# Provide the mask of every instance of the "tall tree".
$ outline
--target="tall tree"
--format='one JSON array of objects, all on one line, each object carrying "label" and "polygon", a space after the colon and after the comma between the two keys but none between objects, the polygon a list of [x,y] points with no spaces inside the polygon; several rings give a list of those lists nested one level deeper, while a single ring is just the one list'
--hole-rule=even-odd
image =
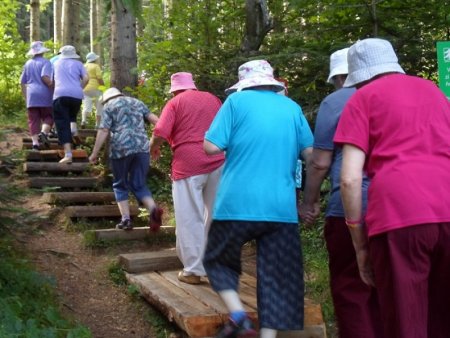
[{"label": "tall tree", "polygon": [[63,0],[62,27],[63,25],[62,44],[65,45],[73,45],[78,51],[80,46],[80,2],[77,0]]},{"label": "tall tree", "polygon": [[40,0],[30,0],[30,41],[36,41],[40,40]]},{"label": "tall tree", "polygon": [[57,51],[58,46],[60,46],[62,42],[62,9],[63,5],[62,4],[62,0],[53,0],[53,9],[54,17],[53,40],[55,47],[54,53],[58,52]]},{"label": "tall tree", "polygon": [[125,6],[125,0],[112,0],[111,23],[111,85],[121,90],[128,88],[133,89],[137,83],[137,62],[136,39],[136,17],[133,12],[131,5]]}]

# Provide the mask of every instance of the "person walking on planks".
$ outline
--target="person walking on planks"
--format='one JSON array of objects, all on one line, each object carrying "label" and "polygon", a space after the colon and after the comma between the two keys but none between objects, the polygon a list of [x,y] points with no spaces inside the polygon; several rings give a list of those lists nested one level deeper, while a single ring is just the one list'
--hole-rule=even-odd
[{"label": "person walking on planks", "polygon": [[43,146],[47,148],[49,147],[48,135],[53,125],[52,106],[53,83],[52,80],[52,64],[42,55],[50,50],[44,47],[41,41],[35,41],[31,44],[31,48],[26,55],[33,57],[25,63],[20,80],[23,95],[26,101],[28,117],[28,124],[31,137],[33,150],[39,150]]},{"label": "person walking on planks", "polygon": [[[450,103],[443,93],[433,82],[414,76],[405,75],[392,46],[388,40],[370,38],[359,41],[350,47],[348,54],[349,73],[343,87],[356,86],[357,90],[347,103],[341,116],[333,141],[343,147],[343,159],[341,175],[341,191],[346,220],[352,236],[361,277],[366,284],[376,287],[380,301],[381,317],[385,338],[444,338],[450,335],[450,291],[449,287],[450,271]],[[361,196],[363,168],[371,181],[368,193],[367,214],[363,214]]]},{"label": "person walking on planks", "polygon": [[159,118],[150,112],[144,103],[134,98],[124,96],[118,89],[113,87],[105,91],[101,98],[102,103],[104,107],[93,150],[88,160],[95,165],[97,161],[99,152],[106,139],[111,135],[110,144],[110,157],[113,176],[113,188],[122,219],[116,226],[117,229],[133,230],[128,199],[130,191],[135,195],[136,199],[146,207],[150,215],[149,228],[153,231],[158,231],[161,225],[161,218],[163,210],[156,205],[150,191],[146,185],[146,180],[150,162],[149,145],[149,139],[145,127],[145,120],[155,125]]},{"label": "person walking on planks", "polygon": [[247,315],[238,295],[239,276],[241,272],[241,250],[244,243],[255,240],[257,247],[257,276],[258,316],[261,338],[275,338],[278,330],[302,330],[304,317],[304,286],[302,256],[296,203],[295,176],[297,161],[301,154],[308,164],[314,137],[299,105],[289,98],[276,93],[284,88],[283,84],[274,79],[272,68],[266,60],[254,60],[239,66],[239,81],[225,92],[232,94],[228,97],[205,135],[204,150],[210,155],[226,152],[225,166],[220,181],[205,253],[204,264],[211,286],[220,296],[230,312],[230,319],[219,332],[217,337],[256,337],[257,333]]},{"label": "person walking on planks", "polygon": [[[333,139],[340,116],[347,101],[355,92],[356,88],[342,88],[348,73],[347,59],[348,47],[334,52],[330,57],[330,72],[327,82],[334,85],[336,90],[325,98],[322,102],[317,115],[314,133],[314,146],[310,166],[306,171],[306,176],[303,202],[300,206],[300,215],[305,224],[313,224],[316,218],[320,213],[320,194],[321,186],[326,177],[330,175],[331,187],[325,217],[324,233],[329,257],[330,285],[335,313],[340,338],[383,338],[379,307],[376,289],[365,284],[360,277],[352,241],[345,220],[340,191],[340,176],[342,161],[342,148],[334,146]],[[365,175],[362,186],[364,212],[366,210],[369,181]]]},{"label": "person walking on planks", "polygon": [[223,154],[208,157],[203,150],[203,139],[205,134],[222,103],[219,98],[208,92],[197,90],[191,73],[180,72],[172,75],[170,92],[175,96],[167,102],[155,127],[151,140],[151,154],[155,161],[160,155],[160,146],[166,139],[169,143],[173,153],[173,158],[171,167],[172,189],[176,223],[176,245],[177,253],[184,267],[177,277],[180,281],[191,284],[199,284],[202,276],[206,275],[202,262],[208,230],[211,222],[212,208],[216,193],[216,189],[224,160]]},{"label": "person walking on planks", "polygon": [[60,49],[61,54],[58,60],[54,64],[54,78],[55,88],[53,96],[53,113],[59,142],[64,148],[65,156],[59,163],[72,164],[72,143],[75,144],[79,143],[77,124],[77,115],[81,106],[83,95],[83,87],[88,83],[88,75],[82,63],[78,60],[80,57],[76,52],[75,46],[67,45]]}]

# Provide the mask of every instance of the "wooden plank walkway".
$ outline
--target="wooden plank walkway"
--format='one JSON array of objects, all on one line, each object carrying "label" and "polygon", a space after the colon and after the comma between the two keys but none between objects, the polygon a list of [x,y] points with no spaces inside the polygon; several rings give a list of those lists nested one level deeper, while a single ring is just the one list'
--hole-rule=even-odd
[{"label": "wooden plank walkway", "polygon": [[[145,299],[152,305],[164,314],[170,321],[174,321],[191,338],[212,337],[228,318],[228,312],[221,299],[212,289],[206,277],[202,277],[202,283],[198,285],[191,285],[178,281],[177,275],[181,267],[174,250],[165,250],[158,252],[137,253],[120,255],[118,260],[127,272],[126,277],[129,283],[136,285]],[[277,338],[326,338],[326,331],[320,305],[313,303],[310,299],[305,299],[305,328],[301,331],[280,332]],[[240,296],[246,310],[253,319],[257,320],[256,278],[244,272],[240,280]]]}]

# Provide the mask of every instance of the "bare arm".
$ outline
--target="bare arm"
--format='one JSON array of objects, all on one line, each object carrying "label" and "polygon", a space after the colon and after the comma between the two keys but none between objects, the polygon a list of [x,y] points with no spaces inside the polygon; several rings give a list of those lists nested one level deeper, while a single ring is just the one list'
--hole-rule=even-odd
[{"label": "bare arm", "polygon": [[149,113],[146,117],[147,121],[155,126],[159,119],[159,117],[158,116],[152,113]]},{"label": "bare arm", "polygon": [[88,82],[89,82],[89,79],[88,75],[84,75],[81,80],[81,84],[82,88],[85,88]]},{"label": "bare arm", "polygon": [[163,137],[157,136],[153,134],[150,141],[150,152],[152,160],[158,160],[161,154],[160,150],[160,146],[165,142],[165,139]]},{"label": "bare arm", "polygon": [[329,150],[313,149],[310,161],[306,168],[306,177],[304,195],[303,203],[300,206],[300,214],[303,221],[307,224],[312,224],[320,212],[320,190],[322,183],[327,175],[332,162],[333,152]]},{"label": "bare arm", "polygon": [[98,154],[101,149],[102,146],[109,135],[109,129],[103,128],[99,129],[98,129],[97,133],[94,147],[92,151],[92,153],[89,157],[89,161],[94,164],[96,163],[98,158]]},{"label": "bare arm", "polygon": [[223,152],[223,150],[216,146],[216,145],[205,139],[203,145],[204,150],[206,154],[211,155],[219,154],[219,153]]},{"label": "bare arm", "polygon": [[51,88],[53,85],[53,83],[50,77],[48,76],[42,76],[41,78],[43,82],[47,85],[47,87]]},{"label": "bare arm", "polygon": [[366,228],[362,219],[362,190],[363,168],[365,160],[365,154],[361,149],[349,144],[345,144],[343,148],[343,163],[341,173],[341,192],[345,213],[356,254],[358,266],[362,280],[369,285],[374,286],[373,274],[369,257],[368,240]]},{"label": "bare arm", "polygon": [[24,98],[26,101],[27,91],[27,85],[25,84],[21,84],[21,91]]}]

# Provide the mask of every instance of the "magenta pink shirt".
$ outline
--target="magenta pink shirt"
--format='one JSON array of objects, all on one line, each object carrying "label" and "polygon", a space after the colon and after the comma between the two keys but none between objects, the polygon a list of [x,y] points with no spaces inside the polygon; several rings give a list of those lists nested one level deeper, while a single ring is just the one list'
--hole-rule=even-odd
[{"label": "magenta pink shirt", "polygon": [[187,90],[177,95],[167,102],[156,125],[153,133],[157,136],[165,138],[170,145],[173,153],[171,174],[173,180],[177,180],[193,176],[212,172],[224,163],[224,154],[209,156],[203,151],[203,142],[205,134],[221,105],[220,99],[213,95],[207,92],[194,90]]},{"label": "magenta pink shirt", "polygon": [[416,77],[399,74],[393,74],[379,78],[357,90],[348,102],[343,112],[333,142],[353,144],[363,150],[367,156],[365,166],[371,182],[368,194],[368,208],[366,219],[369,236],[400,228],[418,224],[446,222],[450,222],[450,103],[441,91],[430,81]]}]

